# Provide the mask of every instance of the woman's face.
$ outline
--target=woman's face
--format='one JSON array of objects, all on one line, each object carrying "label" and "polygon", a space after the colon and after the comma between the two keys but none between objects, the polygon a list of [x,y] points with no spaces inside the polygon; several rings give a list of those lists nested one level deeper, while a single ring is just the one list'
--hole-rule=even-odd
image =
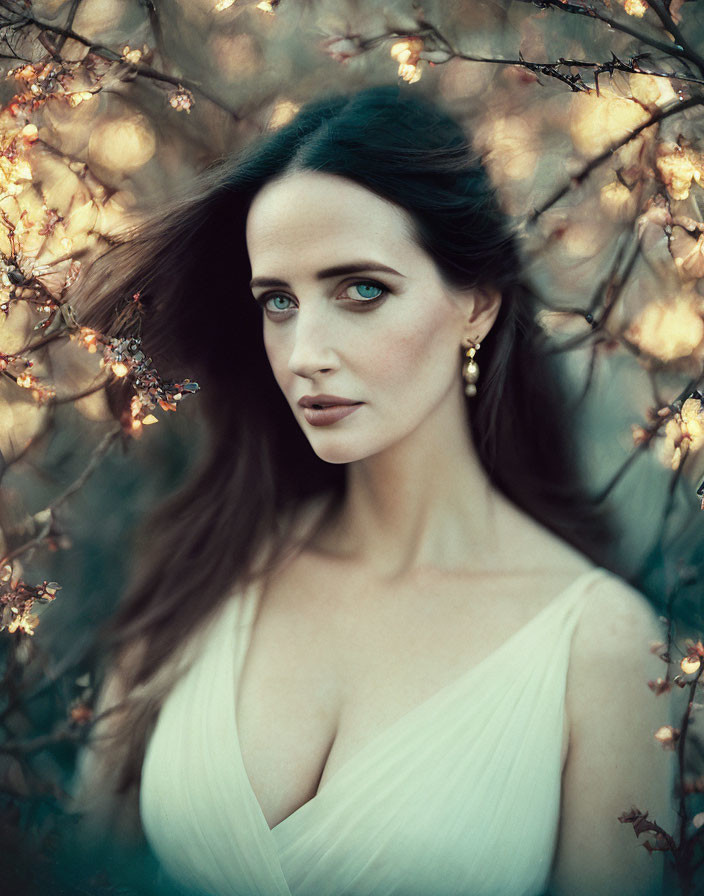
[{"label": "woman's face", "polygon": [[[356,183],[336,175],[305,170],[266,184],[253,199],[246,222],[246,240],[253,277],[252,294],[264,310],[264,343],[273,374],[314,451],[324,461],[344,464],[371,456],[409,436],[424,424],[440,423],[449,403],[456,409],[462,407],[461,338],[467,332],[473,297],[446,287],[430,257],[411,238],[410,219],[403,210]],[[300,406],[299,400],[323,395],[358,403],[349,414],[341,410],[318,411]]]}]

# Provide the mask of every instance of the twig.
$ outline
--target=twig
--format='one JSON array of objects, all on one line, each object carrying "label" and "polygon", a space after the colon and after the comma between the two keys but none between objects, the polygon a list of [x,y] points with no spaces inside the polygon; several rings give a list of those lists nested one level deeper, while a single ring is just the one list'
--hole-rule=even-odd
[{"label": "twig", "polygon": [[[647,430],[647,434],[643,441],[636,446],[599,494],[594,499],[595,503],[599,504],[603,502],[626,472],[630,467],[638,455],[646,449],[654,436],[669,418],[664,417],[659,419]],[[672,404],[683,400],[693,392],[699,385],[699,380],[690,380],[689,382],[673,402]]]},{"label": "twig", "polygon": [[[596,333],[603,328],[611,313],[616,305],[640,252],[640,240],[635,240],[634,249],[628,259],[624,268],[619,275],[619,270],[625,251],[632,236],[632,231],[620,245],[606,277],[600,281],[593,293],[589,305],[589,311],[585,314],[584,309],[575,309],[574,313],[586,319],[592,328],[545,349],[546,355],[558,354],[578,348],[585,342],[593,339]],[[599,318],[594,318],[594,310],[602,296],[606,296],[606,303]]]},{"label": "twig", "polygon": [[[670,477],[668,485],[667,497],[662,510],[659,524],[655,530],[656,534],[654,542],[648,552],[645,554],[638,573],[638,577],[644,576],[649,567],[653,556],[658,552],[665,539],[665,532],[668,521],[673,511],[677,485],[682,481],[682,477],[685,461],[689,452],[686,450],[682,459]],[[670,418],[663,418],[666,420]]]},{"label": "twig", "polygon": [[517,59],[489,58],[460,53],[454,53],[455,57],[466,61],[522,67],[535,73],[557,78],[567,84],[574,90],[587,90],[591,89],[586,85],[579,87],[575,85],[574,78],[579,76],[565,76],[558,71],[558,67],[593,69],[596,77],[603,73],[613,74],[614,70],[632,74],[643,74],[670,80],[679,80],[704,86],[704,79],[688,74],[645,69],[635,63],[640,56],[635,57],[629,62],[623,62],[615,56],[609,62],[592,62],[584,60],[569,60],[561,57],[555,61],[540,62],[527,60],[521,56]]},{"label": "twig", "polygon": [[[685,766],[685,743],[698,683],[704,670],[704,664],[701,663],[694,678],[689,684],[688,702],[682,719],[677,746],[677,751],[679,778],[679,806],[678,810],[679,820],[679,834],[678,841],[680,850],[688,860],[691,855],[691,848],[687,836],[687,823],[686,796],[684,784]],[[689,863],[685,862],[685,871]]]},{"label": "twig", "polygon": [[48,399],[47,404],[54,405],[59,405],[73,402],[96,393],[104,389],[109,381],[109,376],[108,378],[79,392],[63,396],[56,396]]},{"label": "twig", "polygon": [[240,121],[241,117],[236,111],[205,89],[198,83],[191,80],[168,75],[148,65],[140,63],[126,63],[121,54],[111,48],[82,36],[69,27],[52,25],[41,20],[24,9],[16,8],[12,0],[0,0],[0,5],[21,18],[22,22],[12,23],[17,26],[32,25],[43,31],[71,39],[89,48],[91,52],[110,61],[123,64],[140,76],[179,87],[183,87],[200,95],[230,114],[235,120]]},{"label": "twig", "polygon": [[697,66],[702,74],[704,74],[704,59],[689,43],[685,35],[675,22],[669,10],[669,2],[667,6],[660,0],[647,0],[648,4],[653,10],[659,18],[665,28],[674,38],[689,57]]},{"label": "twig", "polygon": [[[72,0],[72,2],[67,19],[66,28],[71,29],[74,21],[75,15],[82,0]],[[59,35],[58,39],[56,42],[55,47],[56,53],[60,55],[67,37],[64,35]]]},{"label": "twig", "polygon": [[[579,75],[566,75],[559,71],[560,67],[590,69],[594,71],[597,90],[599,74],[617,71],[633,74],[645,74],[670,80],[677,80],[704,85],[704,79],[688,73],[661,71],[641,68],[639,59],[646,58],[648,54],[644,53],[632,56],[628,62],[623,62],[614,53],[611,60],[598,62],[584,60],[560,58],[544,62],[526,60],[520,52],[518,58],[504,58],[490,57],[460,52],[452,43],[435,25],[423,19],[418,20],[423,26],[416,31],[410,30],[406,31],[392,30],[370,38],[362,38],[358,36],[350,36],[364,52],[392,39],[416,37],[424,41],[431,37],[429,49],[433,49],[432,40],[436,40],[449,57],[445,62],[452,58],[485,64],[522,67],[535,73],[549,76],[567,84],[573,91],[590,90],[589,86],[584,83]],[[433,64],[445,64],[441,60]]]},{"label": "twig", "polygon": [[49,406],[47,412],[44,416],[39,430],[33,434],[19,453],[13,456],[11,460],[4,462],[0,467],[0,484],[5,474],[10,468],[13,465],[20,461],[30,450],[35,444],[50,432],[53,422],[53,415]]},{"label": "twig", "polygon": [[684,101],[677,100],[651,116],[648,120],[635,128],[620,140],[589,161],[580,172],[570,178],[568,182],[556,191],[540,206],[528,215],[526,219],[528,224],[533,224],[545,211],[551,207],[576,186],[580,185],[589,175],[596,168],[613,155],[616,151],[630,142],[644,130],[664,120],[689,108],[704,105],[704,96],[696,95]]},{"label": "twig", "polygon": [[49,532],[55,511],[73,494],[81,488],[84,483],[96,468],[100,460],[107,453],[113,442],[122,434],[122,428],[118,427],[107,433],[93,452],[88,463],[78,478],[44,509],[49,512],[46,522],[42,526],[38,534],[28,542],[20,545],[0,560],[0,567],[8,564],[17,557],[38,546],[45,539]]},{"label": "twig", "polygon": [[86,736],[81,729],[69,730],[71,729],[65,729],[52,734],[39,736],[30,740],[22,741],[6,741],[0,744],[0,753],[25,756],[29,753],[40,751],[56,744],[68,742],[81,743],[85,741]]},{"label": "twig", "polygon": [[645,34],[627,23],[619,21],[608,15],[600,9],[585,4],[579,5],[561,0],[513,0],[513,2],[527,3],[544,8],[556,9],[563,13],[576,15],[601,21],[613,28],[634,37],[639,41],[669,55],[687,58],[688,54],[683,47],[676,44],[668,44]]}]

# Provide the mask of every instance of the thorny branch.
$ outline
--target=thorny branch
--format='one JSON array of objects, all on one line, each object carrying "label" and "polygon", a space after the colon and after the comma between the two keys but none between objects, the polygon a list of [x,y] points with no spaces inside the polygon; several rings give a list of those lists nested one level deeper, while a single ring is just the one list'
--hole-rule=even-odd
[{"label": "thorny branch", "polygon": [[693,96],[686,100],[681,101],[677,100],[657,112],[653,113],[649,119],[636,127],[620,140],[593,158],[576,174],[564,185],[557,190],[527,217],[527,223],[532,224],[548,209],[554,205],[570,191],[584,182],[589,174],[611,157],[617,150],[629,143],[645,130],[674,115],[679,114],[689,108],[704,105],[704,94]]},{"label": "thorny branch", "polygon": [[[443,64],[452,59],[491,65],[514,66],[526,69],[536,74],[554,78],[566,84],[574,91],[587,91],[592,89],[579,74],[566,73],[560,70],[579,68],[593,71],[598,86],[599,74],[612,74],[616,71],[632,74],[645,74],[655,77],[704,85],[704,78],[688,72],[671,72],[642,66],[640,61],[649,59],[651,54],[643,52],[632,56],[625,62],[614,54],[610,60],[600,61],[559,58],[548,61],[529,61],[520,52],[516,58],[490,57],[462,52],[435,26],[423,19],[419,19],[421,26],[418,30],[389,31],[377,36],[366,38],[358,34],[349,34],[344,37],[361,53],[386,43],[391,39],[416,38],[422,40],[426,48],[419,55],[434,64]],[[657,45],[644,38],[644,41],[655,49],[662,49]],[[324,43],[334,46],[338,39],[334,38]]]},{"label": "thorny branch", "polygon": [[[567,0],[511,0],[517,3],[527,3],[540,8],[553,9],[565,14],[570,14],[585,17],[603,22],[612,28],[636,38],[639,42],[653,47],[668,55],[674,56],[685,59],[693,59],[689,52],[682,45],[666,43],[646,34],[624,21],[618,20],[608,14],[604,10],[586,2],[567,2]],[[653,2],[648,0],[650,6]],[[704,69],[700,69],[704,75]]]}]

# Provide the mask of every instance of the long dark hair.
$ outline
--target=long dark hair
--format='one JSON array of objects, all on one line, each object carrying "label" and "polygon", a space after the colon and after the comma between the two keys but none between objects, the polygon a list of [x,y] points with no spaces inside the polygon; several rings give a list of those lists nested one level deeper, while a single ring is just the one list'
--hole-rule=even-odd
[{"label": "long dark hair", "polygon": [[[146,549],[127,594],[99,636],[116,658],[138,638],[145,648],[127,671],[132,686],[144,684],[233,591],[275,566],[295,530],[298,510],[314,499],[330,495],[329,514],[335,513],[345,492],[345,467],[321,461],[312,451],[274,379],[263,347],[261,313],[248,294],[251,274],[245,239],[246,216],[252,199],[268,180],[299,169],[342,175],[406,210],[413,221],[418,245],[431,256],[446,282],[454,287],[492,286],[503,295],[499,314],[480,351],[481,376],[477,397],[469,399],[468,422],[480,461],[495,487],[530,515],[599,564],[614,567],[607,548],[614,538],[613,523],[603,508],[593,505],[582,481],[572,427],[566,417],[564,377],[543,346],[535,319],[537,298],[524,282],[516,238],[463,128],[441,103],[424,97],[408,85],[375,86],[350,94],[312,100],[288,123],[205,170],[185,192],[122,234],[78,283],[72,300],[81,322],[108,335],[138,334],[161,374],[186,374],[201,383],[198,401],[209,436],[207,449],[191,478],[144,526]],[[156,697],[138,709],[135,703],[119,733],[124,740],[116,791],[123,794],[138,783],[147,728],[159,709]],[[115,416],[128,412],[130,390],[117,381],[109,390]],[[138,293],[142,310],[129,298]]]}]

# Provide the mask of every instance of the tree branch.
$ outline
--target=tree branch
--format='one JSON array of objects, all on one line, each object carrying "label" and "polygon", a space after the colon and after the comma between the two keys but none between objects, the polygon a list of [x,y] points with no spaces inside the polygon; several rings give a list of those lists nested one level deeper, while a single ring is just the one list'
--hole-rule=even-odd
[{"label": "tree branch", "polygon": [[[606,485],[594,500],[598,504],[602,503],[607,497],[621,478],[630,467],[638,455],[646,449],[654,436],[670,417],[664,417],[659,419],[646,431],[647,433],[643,441],[634,448]],[[672,403],[674,405],[676,402],[685,400],[701,383],[701,377],[697,380],[691,380]]]},{"label": "tree branch", "polygon": [[122,428],[118,427],[108,432],[93,452],[84,470],[67,488],[44,509],[48,514],[45,522],[36,536],[29,541],[19,546],[4,557],[0,559],[0,567],[8,564],[19,556],[36,547],[45,539],[49,532],[55,511],[73,494],[81,488],[84,483],[96,468],[115,440],[122,432]]},{"label": "tree branch", "polygon": [[661,0],[645,0],[659,18],[665,28],[674,38],[682,48],[688,55],[691,61],[695,63],[703,75],[704,73],[704,59],[689,43],[685,35],[675,22],[669,10]]},{"label": "tree branch", "polygon": [[614,29],[630,35],[642,43],[650,46],[667,54],[687,59],[688,55],[685,49],[677,44],[668,44],[645,34],[627,23],[617,20],[598,9],[585,3],[580,5],[562,0],[512,0],[512,2],[529,3],[534,6],[559,10],[560,12],[600,20]]},{"label": "tree branch", "polygon": [[697,95],[683,101],[676,101],[654,114],[645,122],[635,128],[619,141],[589,161],[580,172],[572,177],[569,182],[562,186],[540,206],[527,216],[526,220],[528,224],[533,224],[541,215],[575,187],[580,185],[589,175],[593,171],[609,158],[619,149],[629,143],[643,131],[652,126],[664,120],[689,108],[704,105],[704,96]]},{"label": "tree branch", "polygon": [[42,21],[27,11],[19,8],[12,0],[0,0],[0,5],[18,17],[12,24],[19,28],[25,25],[32,25],[40,30],[61,36],[64,40],[69,38],[89,48],[89,51],[109,61],[122,64],[140,76],[179,87],[183,87],[203,97],[228,113],[237,121],[241,121],[241,115],[204,88],[199,83],[186,79],[167,75],[148,65],[140,63],[127,63],[123,60],[122,55],[111,48],[82,36],[69,27],[52,25]]}]

